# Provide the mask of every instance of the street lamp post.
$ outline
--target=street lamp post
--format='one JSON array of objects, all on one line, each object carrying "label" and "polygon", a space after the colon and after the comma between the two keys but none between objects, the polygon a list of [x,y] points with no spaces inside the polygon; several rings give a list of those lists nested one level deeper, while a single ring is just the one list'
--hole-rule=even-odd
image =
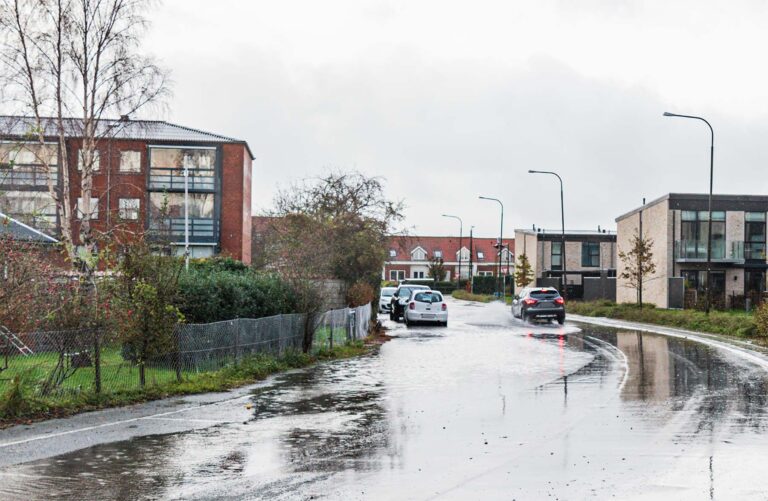
[{"label": "street lamp post", "polygon": [[712,126],[706,119],[697,116],[685,115],[664,112],[662,116],[669,117],[673,117],[693,119],[702,121],[709,127],[711,134],[710,163],[709,195],[708,198],[708,225],[707,248],[707,265],[706,276],[707,286],[705,308],[706,314],[709,314],[711,303],[711,288],[712,290],[711,273],[712,235],[712,210],[713,188],[713,169],[714,147],[714,132]]},{"label": "street lamp post", "polygon": [[528,172],[532,174],[546,174],[553,175],[558,178],[560,185],[561,213],[561,241],[562,279],[562,294],[564,298],[567,298],[567,282],[566,249],[565,227],[564,222],[564,209],[563,186],[562,178],[556,173],[551,171],[547,171],[529,170]]},{"label": "street lamp post", "polygon": [[454,215],[442,214],[442,216],[448,218],[457,219],[460,223],[460,235],[459,242],[458,265],[457,288],[460,288],[461,273],[462,263],[462,255],[463,241],[462,243],[463,235],[463,222],[461,218]]},{"label": "street lamp post", "polygon": [[184,227],[185,249],[185,271],[189,272],[189,205],[188,198],[189,192],[188,193],[189,170],[186,161],[183,168],[184,184],[184,221],[185,219]]},{"label": "street lamp post", "polygon": [[474,293],[474,273],[473,254],[474,250],[473,249],[473,232],[474,226],[470,226],[469,245],[469,271],[470,293]]},{"label": "street lamp post", "polygon": [[501,211],[500,225],[499,248],[498,259],[497,290],[499,293],[499,298],[504,301],[503,286],[499,287],[500,284],[503,284],[501,274],[502,266],[501,251],[503,243],[503,222],[504,210],[503,203],[498,199],[490,197],[479,196],[479,199],[494,201],[500,205]]}]

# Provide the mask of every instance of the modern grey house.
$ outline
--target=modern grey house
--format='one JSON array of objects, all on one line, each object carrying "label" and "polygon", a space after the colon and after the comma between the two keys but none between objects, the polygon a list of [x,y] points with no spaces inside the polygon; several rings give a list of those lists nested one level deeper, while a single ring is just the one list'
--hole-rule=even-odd
[{"label": "modern grey house", "polygon": [[[643,234],[654,241],[653,250],[656,272],[644,282],[644,300],[660,307],[678,307],[689,306],[700,299],[709,286],[706,281],[707,243],[709,215],[707,194],[685,194],[669,193],[616,218],[618,252],[629,250],[631,238],[637,233],[641,216],[643,220]],[[712,289],[713,303],[720,307],[742,307],[747,298],[753,304],[762,300],[766,287],[766,215],[768,211],[768,196],[746,195],[714,195],[712,210]],[[635,302],[635,290],[628,287],[625,281],[618,279],[617,299],[621,302]]]}]

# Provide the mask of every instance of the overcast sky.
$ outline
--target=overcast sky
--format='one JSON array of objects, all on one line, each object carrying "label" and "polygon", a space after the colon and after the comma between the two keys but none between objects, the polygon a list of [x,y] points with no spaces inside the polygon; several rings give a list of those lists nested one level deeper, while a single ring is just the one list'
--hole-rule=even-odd
[{"label": "overcast sky", "polygon": [[481,236],[498,235],[499,205],[477,199],[479,194],[500,198],[505,204],[505,232],[533,225],[558,229],[560,219],[557,179],[526,174],[528,169],[557,170],[565,182],[566,227],[574,229],[614,228],[614,217],[666,192],[704,192],[708,189],[709,131],[702,122],[661,117],[664,111],[705,115],[715,128],[715,192],[766,194],[768,165],[768,7],[765,1],[645,1],[597,0],[463,1],[344,1],[166,0],[151,16],[154,22],[147,46],[172,72],[175,83],[167,119],[247,140],[257,158],[254,164],[254,211],[268,208],[277,187],[336,168],[353,169],[385,178],[389,196],[407,203],[407,222],[415,234],[457,234],[457,222],[439,217],[443,213],[457,214]]}]

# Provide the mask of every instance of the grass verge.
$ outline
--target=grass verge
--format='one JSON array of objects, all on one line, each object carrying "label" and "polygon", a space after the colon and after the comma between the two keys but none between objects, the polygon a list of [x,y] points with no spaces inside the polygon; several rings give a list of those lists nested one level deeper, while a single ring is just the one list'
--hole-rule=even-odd
[{"label": "grass verge", "polygon": [[376,341],[368,342],[359,341],[329,349],[322,349],[311,355],[298,352],[288,352],[278,357],[270,355],[258,355],[245,358],[240,362],[215,371],[192,374],[185,374],[181,383],[174,380],[157,382],[144,388],[116,389],[98,395],[91,390],[73,391],[46,397],[35,396],[34,390],[30,382],[34,380],[30,371],[15,374],[9,385],[5,385],[5,391],[0,397],[0,428],[22,423],[67,416],[82,412],[155,400],[172,396],[221,391],[257,382],[275,373],[308,366],[320,361],[355,357],[373,351]]},{"label": "grass verge", "polygon": [[494,300],[496,298],[492,295],[476,294],[468,292],[459,288],[458,290],[454,290],[451,294],[453,298],[460,300],[473,301],[479,302],[488,303]]},{"label": "grass verge", "polygon": [[658,309],[651,305],[645,305],[641,308],[634,304],[618,304],[608,301],[598,301],[590,302],[570,301],[567,306],[568,313],[592,317],[602,317],[632,321],[679,328],[701,332],[742,337],[754,337],[758,334],[754,316],[750,313],[735,311],[713,311],[708,315],[701,311],[693,310],[676,310]]}]

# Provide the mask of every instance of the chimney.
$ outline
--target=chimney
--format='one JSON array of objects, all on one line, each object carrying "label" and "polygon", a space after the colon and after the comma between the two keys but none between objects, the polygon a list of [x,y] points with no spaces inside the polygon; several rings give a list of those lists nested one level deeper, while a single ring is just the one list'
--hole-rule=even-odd
[{"label": "chimney", "polygon": [[130,116],[126,114],[120,116],[120,121],[122,122],[126,122],[130,121]]}]

